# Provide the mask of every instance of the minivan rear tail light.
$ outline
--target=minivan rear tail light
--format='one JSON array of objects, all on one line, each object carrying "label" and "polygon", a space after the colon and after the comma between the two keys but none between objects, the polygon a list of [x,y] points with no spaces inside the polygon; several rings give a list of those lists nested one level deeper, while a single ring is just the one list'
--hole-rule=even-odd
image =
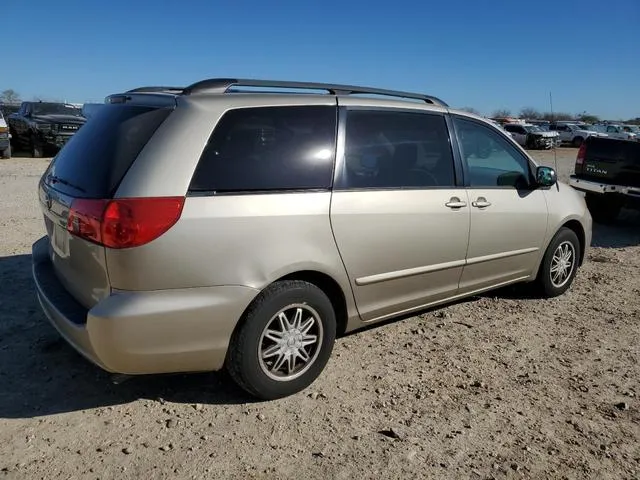
[{"label": "minivan rear tail light", "polygon": [[583,142],[579,148],[576,159],[576,164],[578,165],[582,165],[586,156],[586,144]]},{"label": "minivan rear tail light", "polygon": [[106,247],[117,249],[136,247],[146,244],[156,239],[169,230],[179,220],[184,204],[184,197],[154,197],[150,198],[136,198],[105,200],[83,199],[76,199],[72,203],[67,222],[67,229],[71,234]]}]

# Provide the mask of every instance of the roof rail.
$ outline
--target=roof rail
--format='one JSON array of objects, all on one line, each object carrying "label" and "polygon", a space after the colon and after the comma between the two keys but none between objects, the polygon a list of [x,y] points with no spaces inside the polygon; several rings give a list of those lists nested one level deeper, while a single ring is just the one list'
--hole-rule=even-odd
[{"label": "roof rail", "polygon": [[161,93],[165,92],[166,93],[183,93],[184,87],[155,86],[154,86],[147,86],[143,87],[140,87],[129,90],[124,93]]},{"label": "roof rail", "polygon": [[[189,95],[203,93],[219,94],[228,93],[231,88],[239,86],[252,87],[263,87],[293,89],[324,90],[334,95],[368,94],[421,100],[427,103],[441,106],[448,107],[446,103],[437,97],[416,93],[383,89],[349,85],[307,82],[248,79],[214,78],[194,83],[181,90],[180,94]],[[163,88],[161,87],[142,87],[145,88]]]}]

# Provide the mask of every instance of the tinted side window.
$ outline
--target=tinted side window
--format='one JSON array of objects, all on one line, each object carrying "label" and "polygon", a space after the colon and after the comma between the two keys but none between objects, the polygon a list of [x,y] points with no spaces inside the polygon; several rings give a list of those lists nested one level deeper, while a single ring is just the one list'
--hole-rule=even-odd
[{"label": "tinted side window", "polygon": [[470,184],[471,187],[488,187],[527,188],[531,183],[531,175],[527,158],[522,154],[504,138],[491,128],[472,121],[454,117],[454,121],[463,157],[467,164]]},{"label": "tinted side window", "polygon": [[362,188],[407,188],[451,187],[455,185],[454,164],[446,122],[442,115],[422,113],[391,111],[351,110],[347,115],[344,171],[336,187],[345,189]]},{"label": "tinted side window", "polygon": [[335,154],[335,143],[337,119],[337,108],[330,106],[293,106],[289,107],[265,107],[236,109],[228,111],[220,120],[202,154],[191,183],[190,191],[218,193],[274,191],[309,189],[326,189],[331,187]]}]

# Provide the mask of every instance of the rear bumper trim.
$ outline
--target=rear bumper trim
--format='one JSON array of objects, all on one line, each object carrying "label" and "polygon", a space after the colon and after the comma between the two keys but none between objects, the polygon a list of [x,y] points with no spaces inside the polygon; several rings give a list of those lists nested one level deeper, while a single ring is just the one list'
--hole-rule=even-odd
[{"label": "rear bumper trim", "polygon": [[587,192],[599,193],[603,194],[612,193],[627,195],[640,198],[640,188],[628,186],[610,184],[586,180],[580,179],[574,175],[571,174],[569,184],[575,189]]}]

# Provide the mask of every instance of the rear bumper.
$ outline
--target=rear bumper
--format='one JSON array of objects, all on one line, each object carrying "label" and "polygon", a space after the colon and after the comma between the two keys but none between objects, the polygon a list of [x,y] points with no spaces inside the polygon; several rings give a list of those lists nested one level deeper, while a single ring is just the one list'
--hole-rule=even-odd
[{"label": "rear bumper", "polygon": [[616,185],[587,180],[580,179],[574,175],[571,174],[569,184],[575,189],[586,192],[605,194],[619,194],[634,197],[640,199],[640,187],[636,187],[620,185]]},{"label": "rear bumper", "polygon": [[219,370],[223,365],[232,332],[245,309],[258,293],[255,289],[239,286],[223,286],[143,292],[115,292],[88,310],[76,302],[57,279],[49,255],[48,239],[44,236],[33,245],[32,271],[39,301],[46,316],[64,339],[86,358],[103,369],[114,373],[145,374]]}]

